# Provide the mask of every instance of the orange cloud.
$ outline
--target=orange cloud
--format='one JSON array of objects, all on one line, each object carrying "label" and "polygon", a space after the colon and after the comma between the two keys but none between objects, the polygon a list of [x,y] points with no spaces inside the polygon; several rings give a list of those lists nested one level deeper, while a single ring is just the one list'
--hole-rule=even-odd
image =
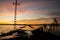
[{"label": "orange cloud", "polygon": [[52,23],[52,19],[42,20],[37,20],[31,21],[33,20],[29,20],[25,19],[27,20],[17,20],[17,24],[48,24]]}]

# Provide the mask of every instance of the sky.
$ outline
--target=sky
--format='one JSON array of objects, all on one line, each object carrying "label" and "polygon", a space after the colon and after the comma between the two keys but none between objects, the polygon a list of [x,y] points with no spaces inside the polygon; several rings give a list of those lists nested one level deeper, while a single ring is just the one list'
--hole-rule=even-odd
[{"label": "sky", "polygon": [[[20,3],[20,5],[18,5],[17,10],[17,20],[21,20],[34,19],[46,18],[59,17],[60,17],[60,0],[18,0],[18,3]],[[14,20],[14,10],[15,12],[14,8],[15,10],[15,6],[12,4],[15,3],[15,0],[0,0],[0,23],[12,21]]]}]

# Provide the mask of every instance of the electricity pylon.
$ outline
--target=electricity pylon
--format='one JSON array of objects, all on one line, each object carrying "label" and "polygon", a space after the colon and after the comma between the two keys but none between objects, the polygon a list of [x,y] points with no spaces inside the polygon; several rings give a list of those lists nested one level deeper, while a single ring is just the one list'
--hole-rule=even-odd
[{"label": "electricity pylon", "polygon": [[15,3],[12,4],[15,5],[15,9],[14,18],[14,27],[16,30],[16,22],[17,10],[17,6],[21,4],[17,2],[19,1],[15,0]]}]

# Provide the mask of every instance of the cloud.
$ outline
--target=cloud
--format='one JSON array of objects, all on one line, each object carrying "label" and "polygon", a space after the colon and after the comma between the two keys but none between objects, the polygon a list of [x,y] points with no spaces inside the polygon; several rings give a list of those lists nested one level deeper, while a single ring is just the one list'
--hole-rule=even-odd
[{"label": "cloud", "polygon": [[[30,18],[31,16],[33,17],[34,16],[34,17],[46,17],[49,16],[50,17],[50,16],[56,16],[56,15],[58,16],[56,12],[55,14],[53,12],[49,12],[47,10],[50,10],[50,11],[54,9],[55,10],[55,9],[59,9],[59,7],[58,6],[59,6],[59,2],[56,2],[56,1],[44,1],[44,0],[42,1],[41,0],[18,0],[18,1],[21,4],[18,6],[17,15],[19,16],[19,15],[21,16],[22,15],[22,19],[23,17],[29,17]],[[8,15],[8,16],[14,16],[14,5],[11,3],[16,2],[14,0],[8,1],[7,0],[6,1],[4,0],[4,1],[3,0],[0,0],[0,1],[3,1],[3,2],[0,3],[0,16],[2,16],[3,17],[5,15],[6,16]],[[23,1],[22,3],[21,1]],[[27,15],[29,15],[27,16]],[[21,2],[21,3],[20,2]],[[57,5],[58,4],[58,5]],[[58,7],[58,8],[57,7]],[[18,18],[19,18],[19,17]]]},{"label": "cloud", "polygon": [[60,17],[60,12],[51,12],[46,15],[49,15],[51,17]]}]

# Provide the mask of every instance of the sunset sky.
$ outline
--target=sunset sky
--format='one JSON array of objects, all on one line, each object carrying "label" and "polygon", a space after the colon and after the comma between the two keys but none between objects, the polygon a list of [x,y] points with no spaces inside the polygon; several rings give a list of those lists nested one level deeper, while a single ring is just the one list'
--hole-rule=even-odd
[{"label": "sunset sky", "polygon": [[[53,18],[54,17],[55,18],[55,17],[60,17],[60,0],[18,0],[18,3],[20,3],[20,5],[18,5],[18,7],[17,7],[17,16],[16,17],[18,17],[16,18],[17,20],[16,20],[17,21],[16,24],[26,24],[27,22],[28,24],[44,24],[44,23],[47,24],[53,22],[53,20],[50,19],[49,18]],[[15,3],[15,0],[0,0],[0,24],[13,24],[14,23],[14,14],[16,13],[14,11],[15,11],[15,5],[12,4]],[[0,32],[6,32],[14,29],[14,26],[8,26],[8,25],[0,25]],[[32,30],[33,29],[27,26],[26,28],[23,28],[27,30]],[[36,27],[36,26],[32,26],[35,27],[34,29],[36,29],[39,28],[40,26],[39,27]],[[17,26],[16,28],[20,28],[20,26]],[[58,22],[60,23],[60,19],[56,19],[59,20]],[[58,28],[59,30],[58,30],[60,32],[60,27]],[[45,20],[43,18],[48,18],[48,19],[45,19]],[[42,18],[42,19],[41,18]],[[41,20],[40,19],[41,19]]]},{"label": "sunset sky", "polygon": [[[56,17],[60,17],[60,1],[58,0],[18,0],[18,3],[20,3],[20,5],[18,5],[17,14],[17,21],[20,20],[25,20],[34,19],[47,18]],[[5,23],[3,22],[7,23],[10,22],[14,20],[14,13],[15,9],[14,11],[14,5],[12,4],[16,1],[14,0],[0,0],[0,23]]]}]

